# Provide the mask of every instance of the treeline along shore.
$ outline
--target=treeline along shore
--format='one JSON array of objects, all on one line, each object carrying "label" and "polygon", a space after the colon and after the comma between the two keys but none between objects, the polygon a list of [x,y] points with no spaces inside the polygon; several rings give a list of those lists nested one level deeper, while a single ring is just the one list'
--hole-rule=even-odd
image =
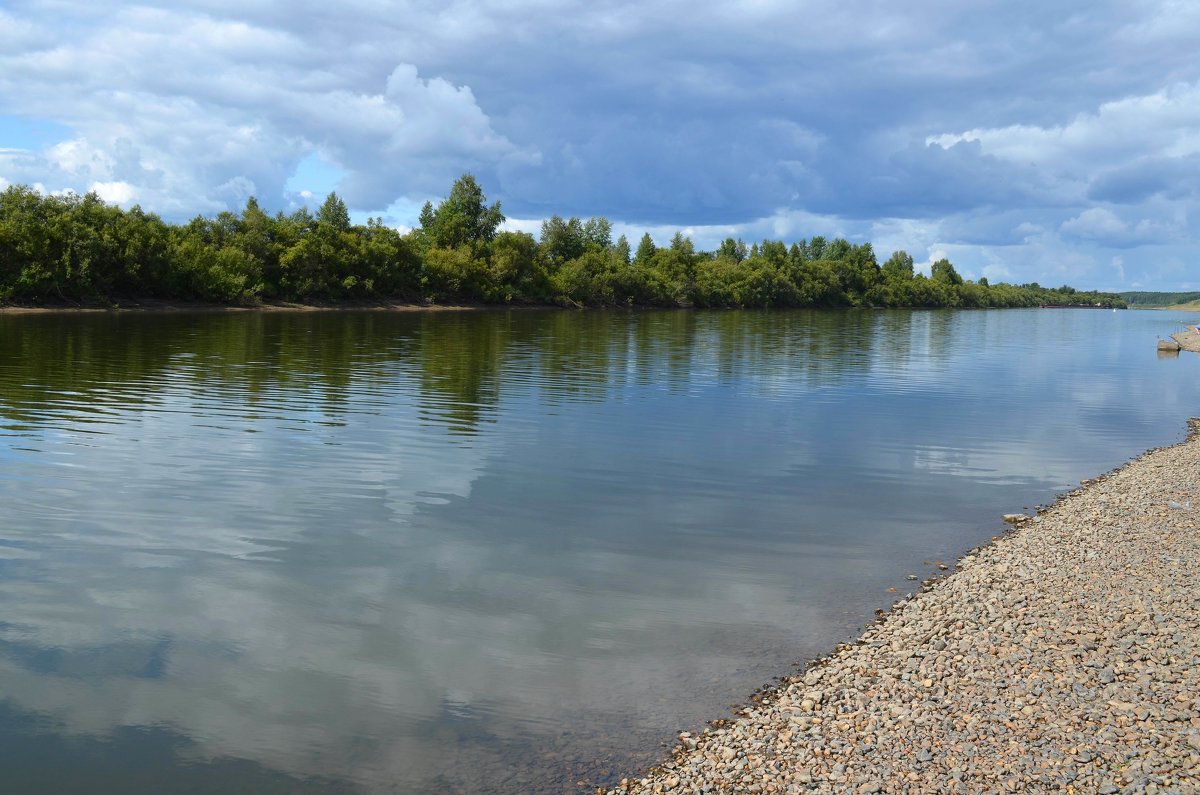
[{"label": "treeline along shore", "polygon": [[934,263],[929,278],[914,271],[913,257],[899,250],[880,265],[871,244],[816,237],[794,243],[768,240],[750,245],[728,238],[713,252],[698,251],[681,232],[661,247],[646,233],[635,248],[623,235],[614,240],[609,220],[552,217],[543,223],[539,239],[525,232],[499,230],[505,219],[497,202],[489,205],[475,178],[464,174],[439,205],[425,204],[418,227],[405,235],[376,219],[353,225],[345,203],[332,192],[315,215],[306,209],[269,216],[252,197],[240,214],[227,212],[174,225],[136,206],[126,211],[94,195],[47,195],[27,186],[12,186],[0,193],[0,302],[24,304],[91,302],[111,305],[127,299],[160,299],[250,306],[266,301],[316,302],[384,299],[426,304],[455,303],[699,307],[1022,307],[1042,304],[1125,307],[1124,300],[1113,294],[963,279],[946,258]]}]

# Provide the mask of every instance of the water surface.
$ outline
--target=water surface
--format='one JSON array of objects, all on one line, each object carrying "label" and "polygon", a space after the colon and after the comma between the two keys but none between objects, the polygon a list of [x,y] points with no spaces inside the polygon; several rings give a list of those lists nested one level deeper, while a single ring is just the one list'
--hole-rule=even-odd
[{"label": "water surface", "polygon": [[1177,320],[1165,313],[1009,309],[989,312],[554,312],[64,315],[0,315],[0,762],[7,786],[23,792],[575,792],[656,760],[677,731],[723,715],[759,685],[848,638],[918,576],[1000,531],[999,514],[1038,504],[1146,449],[1182,439],[1200,384],[1197,356],[1158,359],[1153,341]]}]

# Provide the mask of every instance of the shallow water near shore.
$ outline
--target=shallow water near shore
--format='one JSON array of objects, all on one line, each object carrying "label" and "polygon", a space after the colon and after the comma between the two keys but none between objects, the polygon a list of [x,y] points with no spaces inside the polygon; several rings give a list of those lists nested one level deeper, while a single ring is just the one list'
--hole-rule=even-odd
[{"label": "shallow water near shore", "polygon": [[1154,342],[1174,329],[1171,313],[1007,309],[987,312],[516,312],[94,315],[0,315],[0,770],[15,792],[577,792],[656,761],[679,729],[698,727],[776,676],[848,638],[914,582],[1002,530],[999,514],[1033,506],[1152,447],[1182,440],[1200,394],[1200,357],[1158,358]]}]

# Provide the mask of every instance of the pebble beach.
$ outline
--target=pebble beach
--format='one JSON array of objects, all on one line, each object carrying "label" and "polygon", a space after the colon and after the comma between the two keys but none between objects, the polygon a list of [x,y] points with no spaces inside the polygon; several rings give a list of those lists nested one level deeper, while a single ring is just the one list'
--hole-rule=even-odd
[{"label": "pebble beach", "polygon": [[853,644],[845,644],[700,734],[683,733],[669,760],[645,775],[624,779],[609,795],[640,793],[969,793],[1028,792],[1185,794],[1200,790],[1200,421],[1191,420],[1186,442],[1147,453],[1115,471],[1086,483],[1034,517],[1010,517],[1014,529],[961,558],[953,571],[899,602]]}]

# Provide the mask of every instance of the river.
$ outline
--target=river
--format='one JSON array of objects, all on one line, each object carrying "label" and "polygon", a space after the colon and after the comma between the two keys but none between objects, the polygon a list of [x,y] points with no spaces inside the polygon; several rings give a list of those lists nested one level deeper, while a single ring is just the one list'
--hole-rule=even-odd
[{"label": "river", "polygon": [[1200,357],[1159,357],[1154,346],[1181,318],[1166,312],[1070,310],[760,312],[616,311],[0,314],[0,767],[7,787],[24,793],[231,792],[461,793],[582,791],[577,782],[603,784],[661,757],[679,729],[696,729],[797,664],[855,636],[873,614],[961,553],[1003,531],[999,514],[1032,508],[1147,449],[1181,440],[1200,393]]}]

